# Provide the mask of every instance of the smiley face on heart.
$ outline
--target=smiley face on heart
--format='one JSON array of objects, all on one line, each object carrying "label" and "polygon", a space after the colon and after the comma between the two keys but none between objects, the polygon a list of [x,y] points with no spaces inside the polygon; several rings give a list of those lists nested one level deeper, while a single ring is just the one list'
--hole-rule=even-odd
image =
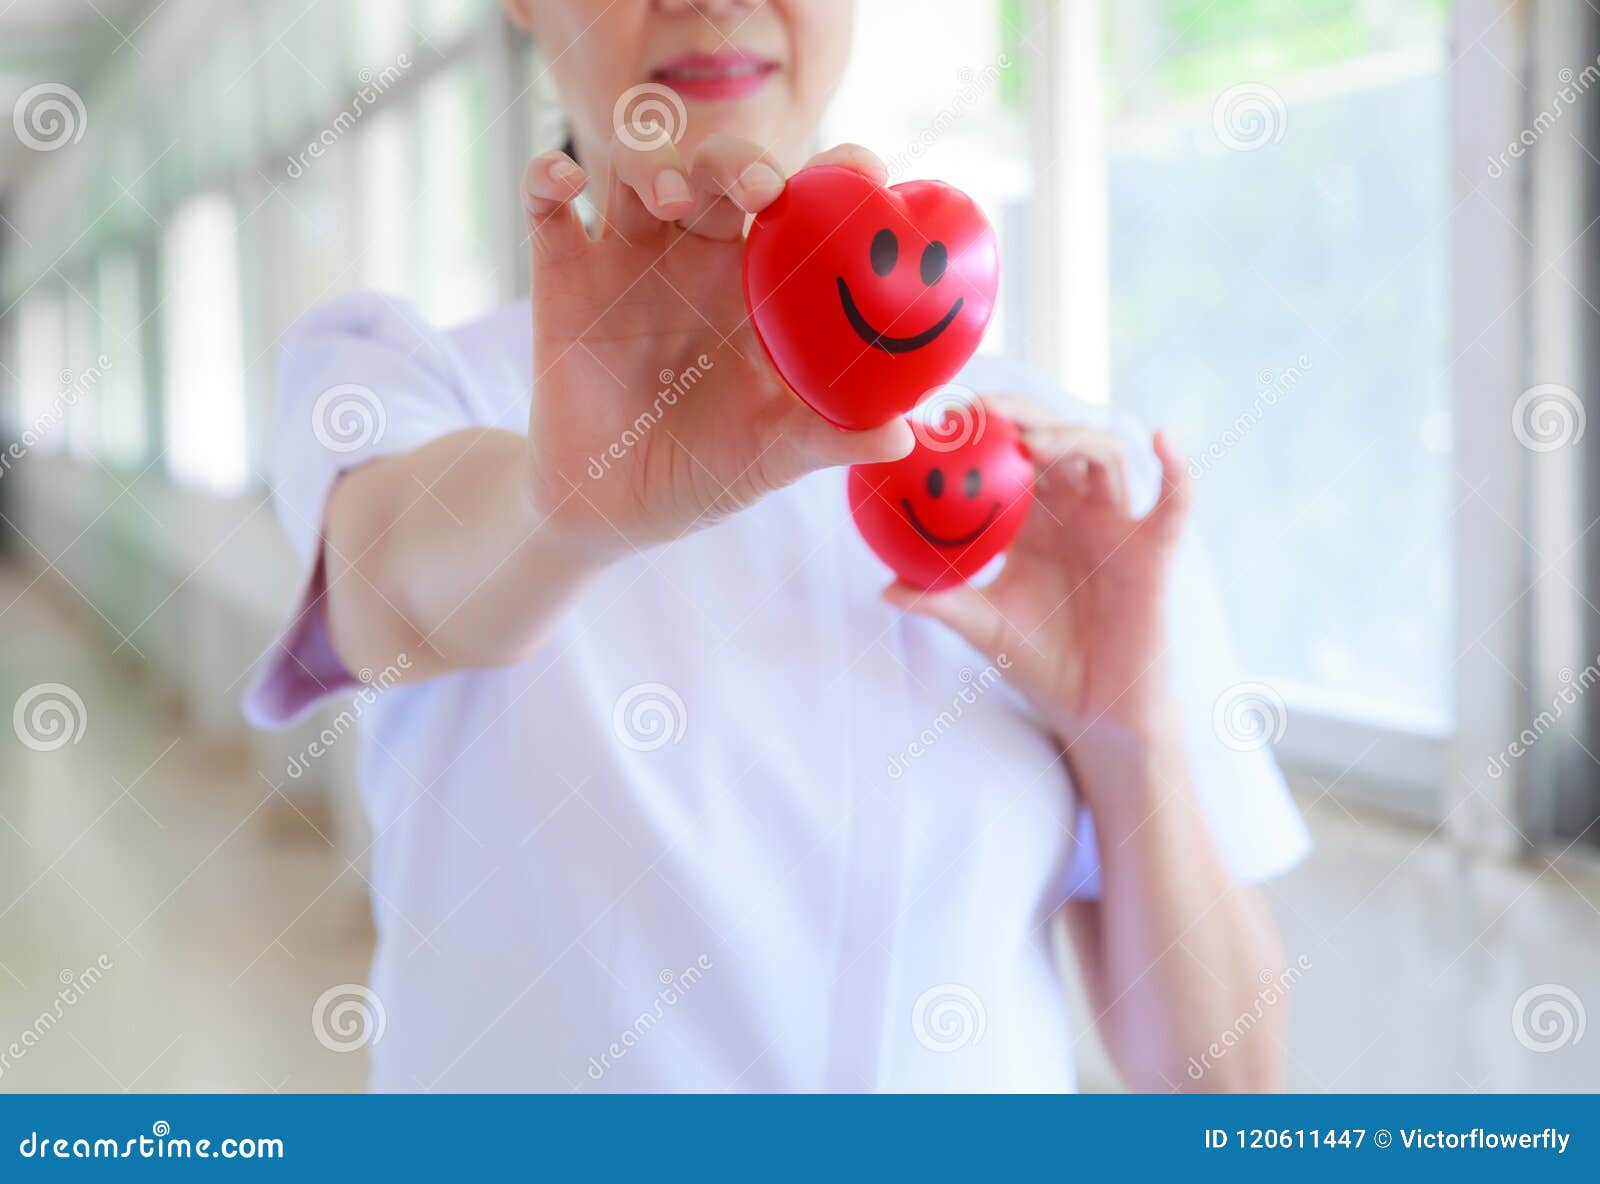
[{"label": "smiley face on heart", "polygon": [[990,224],[968,196],[940,182],[918,181],[885,188],[857,171],[835,166],[819,166],[794,174],[777,200],[754,219],[746,244],[743,271],[745,293],[755,330],[775,368],[802,399],[836,426],[855,431],[875,427],[911,410],[927,395],[950,381],[976,350],[994,308],[998,284],[998,244]]},{"label": "smiley face on heart", "polygon": [[914,450],[900,461],[851,467],[848,478],[848,495],[853,519],[867,544],[907,585],[930,592],[967,581],[1010,545],[1025,521],[1032,499],[1033,466],[1021,447],[1018,431],[1010,420],[984,412],[980,403],[947,412],[933,424],[917,424]]}]

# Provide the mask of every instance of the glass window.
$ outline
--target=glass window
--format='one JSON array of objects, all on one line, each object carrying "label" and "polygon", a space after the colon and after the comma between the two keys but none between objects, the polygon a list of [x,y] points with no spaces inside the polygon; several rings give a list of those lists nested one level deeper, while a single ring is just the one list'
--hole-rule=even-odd
[{"label": "glass window", "polygon": [[410,294],[416,269],[416,123],[411,109],[404,107],[382,107],[363,124],[358,148],[361,215],[359,219],[361,284],[365,288],[400,294]]},{"label": "glass window", "polygon": [[1451,182],[1448,5],[1442,0],[1323,0],[1290,6],[1255,0],[1131,0],[1106,6],[1111,361],[1113,398],[1153,425],[1166,424],[1193,459],[1198,520],[1220,570],[1247,660],[1261,675],[1399,718],[1448,721],[1452,661],[1451,430],[1448,333]]},{"label": "glass window", "polygon": [[143,465],[148,449],[145,396],[141,339],[142,334],[138,269],[132,254],[120,250],[103,258],[97,270],[97,302],[100,313],[100,352],[107,362],[100,384],[99,452],[108,465],[137,468]]},{"label": "glass window", "polygon": [[233,204],[222,194],[210,193],[188,198],[172,214],[163,245],[164,304],[163,317],[166,384],[163,427],[167,466],[175,480],[226,494],[244,489],[249,479],[241,331],[237,226]]},{"label": "glass window", "polygon": [[450,69],[423,89],[419,111],[423,158],[434,166],[417,174],[421,187],[416,191],[421,253],[416,296],[425,315],[435,324],[453,324],[493,308],[496,292],[491,206],[487,186],[494,173],[490,156],[494,144],[485,80],[474,62]]},{"label": "glass window", "polygon": [[298,148],[316,132],[315,122],[324,115],[317,103],[319,89],[302,58],[297,61],[304,39],[301,24],[308,10],[299,0],[270,0],[259,9],[259,58],[252,68],[252,77],[243,84],[255,87],[263,96],[264,123],[273,143],[293,142]]},{"label": "glass window", "polygon": [[220,40],[208,60],[212,101],[208,114],[219,166],[253,172],[264,148],[261,138],[263,97],[258,77],[250,76],[251,62],[257,51],[247,27],[234,29]]},{"label": "glass window", "polygon": [[68,450],[73,456],[85,459],[95,456],[98,444],[98,415],[106,366],[104,356],[100,352],[98,313],[90,302],[93,298],[85,289],[85,279],[81,272],[71,276],[71,286],[65,298],[67,362],[63,376],[67,390],[65,400],[65,438]]},{"label": "glass window", "polygon": [[[406,4],[395,0],[356,0],[349,12],[353,24],[354,52],[357,68],[377,70],[396,61],[401,53],[409,51],[415,40],[415,31],[409,22]],[[414,60],[414,52],[407,55]]]},{"label": "glass window", "polygon": [[31,452],[52,452],[64,448],[66,404],[75,378],[67,369],[66,314],[60,294],[36,288],[23,298],[17,310],[18,406],[13,436]]},{"label": "glass window", "polygon": [[465,34],[476,24],[489,15],[498,7],[494,0],[421,0],[420,31],[440,48],[447,46],[449,42]]}]

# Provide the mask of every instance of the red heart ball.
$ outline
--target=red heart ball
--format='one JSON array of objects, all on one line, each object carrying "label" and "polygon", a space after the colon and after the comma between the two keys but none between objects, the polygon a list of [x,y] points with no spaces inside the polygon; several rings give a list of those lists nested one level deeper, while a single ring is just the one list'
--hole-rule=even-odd
[{"label": "red heart ball", "polygon": [[1023,450],[1014,423],[973,407],[947,413],[937,425],[915,424],[916,443],[911,453],[898,461],[852,466],[848,478],[849,503],[857,528],[869,547],[908,585],[928,592],[968,581],[1011,543],[1025,521],[1032,499],[1033,466]]},{"label": "red heart ball", "polygon": [[999,270],[997,238],[983,214],[966,194],[940,182],[918,181],[885,188],[857,171],[835,166],[818,166],[795,173],[777,200],[754,219],[746,243],[743,270],[745,296],[755,330],[775,368],[802,399],[837,427],[855,430],[874,428],[910,411],[928,394],[951,380],[976,350],[995,306]]}]

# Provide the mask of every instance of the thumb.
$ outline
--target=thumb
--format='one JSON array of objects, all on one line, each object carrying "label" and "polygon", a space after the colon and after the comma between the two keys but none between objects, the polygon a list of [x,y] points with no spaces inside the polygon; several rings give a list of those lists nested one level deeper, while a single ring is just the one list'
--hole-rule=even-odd
[{"label": "thumb", "polygon": [[786,432],[792,436],[801,462],[811,469],[899,460],[911,452],[916,442],[911,427],[905,419],[897,417],[875,428],[863,430],[848,430],[837,427],[797,399],[796,406],[787,419]]},{"label": "thumb", "polygon": [[989,601],[983,591],[966,584],[939,591],[926,591],[898,581],[884,590],[883,597],[886,602],[906,612],[936,620],[950,628],[991,661],[1000,655],[1006,633],[1005,618]]},{"label": "thumb", "polygon": [[761,449],[757,494],[786,486],[819,469],[896,460],[910,453],[915,441],[910,425],[898,418],[877,428],[860,431],[840,430],[795,397],[792,405],[759,433],[767,442]]}]

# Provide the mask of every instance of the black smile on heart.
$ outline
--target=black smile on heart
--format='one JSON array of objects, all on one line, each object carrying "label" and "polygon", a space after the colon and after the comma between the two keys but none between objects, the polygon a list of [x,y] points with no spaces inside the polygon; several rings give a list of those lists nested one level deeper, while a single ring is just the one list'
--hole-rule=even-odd
[{"label": "black smile on heart", "polygon": [[958,298],[940,321],[922,333],[908,337],[891,337],[877,330],[868,323],[855,303],[845,280],[841,275],[837,280],[841,304],[846,317],[851,326],[867,345],[891,354],[909,353],[928,345],[940,336],[953,322],[964,306],[964,297]]},{"label": "black smile on heart", "polygon": [[964,547],[976,541],[995,521],[1001,510],[1000,502],[994,503],[982,524],[971,532],[953,539],[940,536],[929,530],[919,519],[909,498],[902,497],[901,502],[909,522],[922,538],[937,546],[949,548]]}]

